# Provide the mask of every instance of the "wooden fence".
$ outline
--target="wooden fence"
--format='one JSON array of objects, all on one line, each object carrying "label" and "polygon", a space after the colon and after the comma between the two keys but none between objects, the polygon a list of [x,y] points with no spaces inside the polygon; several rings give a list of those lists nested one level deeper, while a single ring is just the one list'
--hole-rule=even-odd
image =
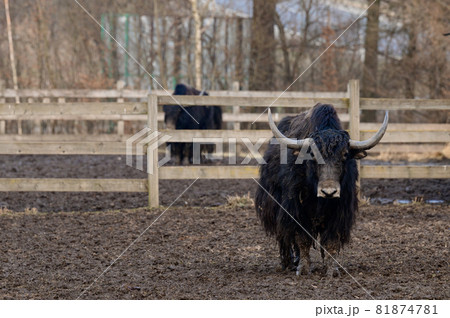
[{"label": "wooden fence", "polygon": [[[199,137],[218,138],[236,138],[238,141],[245,137],[255,143],[260,137],[271,138],[271,130],[240,130],[239,122],[254,120],[259,115],[241,112],[249,107],[266,107],[270,105],[277,109],[286,108],[290,109],[309,108],[318,102],[333,104],[340,112],[340,116],[349,120],[349,131],[352,139],[367,139],[378,129],[381,123],[360,125],[360,110],[415,110],[419,109],[442,110],[450,110],[450,100],[369,99],[359,98],[359,82],[350,80],[348,92],[338,95],[301,97],[293,96],[283,96],[274,101],[278,95],[267,96],[254,94],[247,96],[236,95],[226,96],[177,96],[175,100],[169,96],[149,94],[146,102],[122,102],[56,103],[30,103],[24,104],[0,103],[0,120],[43,119],[56,117],[67,119],[79,118],[83,119],[140,120],[145,117],[149,129],[158,130],[158,108],[162,105],[177,105],[177,101],[184,105],[217,105],[234,110],[231,118],[236,119],[233,130],[189,130],[161,131],[171,136],[170,142],[187,142]],[[153,167],[153,174],[148,174],[148,179],[64,179],[0,178],[0,191],[32,191],[103,192],[149,192],[149,207],[159,206],[159,180],[170,179],[239,179],[258,177],[258,166],[165,166],[157,168],[157,148],[151,156],[147,154],[147,165]],[[0,154],[103,155],[124,155],[126,151],[125,141],[130,137],[122,134],[94,135],[5,135],[0,135]],[[377,147],[381,147],[385,144],[393,144],[397,146],[430,143],[450,143],[450,124],[428,125],[426,131],[417,124],[390,124],[385,136]],[[450,178],[450,169],[445,165],[362,165],[360,171],[361,178]],[[268,121],[266,112],[259,120]],[[287,114],[280,114],[278,120]]]},{"label": "wooden fence", "polygon": [[[22,102],[34,105],[42,103],[51,104],[63,104],[68,103],[68,106],[74,106],[74,102],[78,105],[80,101],[101,101],[122,103],[126,101],[146,102],[149,93],[161,96],[169,96],[168,91],[160,90],[154,90],[150,92],[145,90],[139,90],[121,89],[117,89],[98,89],[94,90],[82,89],[23,89],[16,91],[12,89],[0,89],[0,103],[13,102],[18,98]],[[6,134],[6,121],[17,120],[17,134],[21,136],[22,132],[21,121],[34,120],[36,128],[33,133],[43,133],[39,127],[39,121],[58,120],[74,120],[78,121],[89,120],[105,120],[117,121],[117,134],[124,135],[125,131],[125,121],[138,121],[147,122],[147,114],[94,114],[90,113],[72,114],[50,113],[37,115],[30,113],[18,115],[4,116],[0,120],[0,134]],[[343,98],[347,97],[347,92],[285,92],[253,91],[239,91],[239,82],[233,82],[233,90],[229,91],[208,91],[210,96],[225,97],[270,97],[282,95],[285,97],[320,97]],[[238,126],[242,122],[253,122],[259,114],[239,114],[239,107],[234,107],[232,112],[223,114],[223,121],[230,124],[234,127]],[[162,123],[164,119],[164,114],[160,111],[157,116],[158,122]],[[265,118],[260,118],[256,120],[261,123]],[[344,114],[343,120],[348,121]]]}]

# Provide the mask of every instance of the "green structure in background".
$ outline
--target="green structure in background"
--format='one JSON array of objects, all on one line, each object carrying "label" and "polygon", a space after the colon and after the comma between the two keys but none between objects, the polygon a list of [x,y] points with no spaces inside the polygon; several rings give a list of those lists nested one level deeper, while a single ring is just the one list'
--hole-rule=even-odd
[{"label": "green structure in background", "polygon": [[[133,17],[128,13],[123,14],[109,13],[103,13],[101,16],[101,40],[106,44],[107,50],[105,54],[105,58],[107,66],[107,70],[106,71],[108,78],[113,78],[113,71],[112,50],[117,45],[114,41],[108,34],[109,33],[119,41],[120,38],[118,33],[123,29],[123,39],[124,41],[123,46],[129,53],[130,41],[130,17]],[[119,75],[123,75],[123,79],[126,85],[130,85],[129,78],[130,80],[129,56],[119,48],[119,53],[124,55],[123,66],[123,73],[119,71]],[[172,76],[168,86],[174,89],[177,84],[183,80],[184,76],[180,75],[181,76]],[[124,24],[118,21],[121,17],[125,17]],[[119,26],[123,26],[123,28],[117,27],[114,30],[114,25]],[[113,23],[113,19],[117,19],[115,24]],[[119,68],[122,69],[121,63],[119,63]],[[152,73],[152,76],[159,77]]]},{"label": "green structure in background", "polygon": [[[106,42],[107,48],[108,48],[107,53],[106,59],[108,67],[108,77],[111,78],[113,77],[112,62],[112,51],[111,51],[113,39],[109,35],[106,39],[107,33],[108,33],[117,38],[117,30],[114,30],[111,23],[112,19],[120,19],[120,17],[125,17],[124,42],[125,40],[124,46],[127,51],[129,50],[129,32],[130,18],[130,14],[122,14],[106,13],[101,14],[101,37],[102,41]],[[124,57],[124,70],[123,74],[125,83],[128,84],[128,80],[130,75],[129,70],[129,56],[125,52]]]}]

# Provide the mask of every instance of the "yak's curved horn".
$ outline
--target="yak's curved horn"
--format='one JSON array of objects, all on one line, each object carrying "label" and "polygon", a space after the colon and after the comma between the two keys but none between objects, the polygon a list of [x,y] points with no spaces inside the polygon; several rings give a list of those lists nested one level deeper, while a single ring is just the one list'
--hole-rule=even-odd
[{"label": "yak's curved horn", "polygon": [[289,138],[283,135],[278,129],[276,125],[273,120],[270,108],[268,110],[268,118],[270,127],[275,137],[282,144],[284,144],[293,149],[299,149],[303,147],[301,146],[308,144],[308,145],[312,143],[312,138],[301,139],[299,140]]},{"label": "yak's curved horn", "polygon": [[388,123],[389,118],[388,111],[386,111],[384,120],[382,125],[378,132],[370,138],[366,140],[362,141],[350,140],[350,148],[352,149],[363,150],[367,150],[372,148],[379,143],[382,138],[384,135],[387,129]]}]

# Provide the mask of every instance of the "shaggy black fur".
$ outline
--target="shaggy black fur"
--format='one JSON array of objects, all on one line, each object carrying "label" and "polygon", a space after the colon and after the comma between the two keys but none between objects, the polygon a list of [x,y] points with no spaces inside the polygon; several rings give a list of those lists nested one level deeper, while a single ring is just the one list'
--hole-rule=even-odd
[{"label": "shaggy black fur", "polygon": [[[163,110],[165,114],[165,124],[172,124],[177,129],[222,129],[222,111],[220,106],[194,106],[184,107],[186,111],[185,111],[178,105],[174,106],[164,105]],[[192,163],[193,157],[193,143],[168,143],[171,147],[171,153],[180,163],[184,160]],[[194,88],[183,84],[178,84],[175,89],[173,95],[200,95],[201,92]],[[201,145],[201,151],[211,153],[214,151],[213,145]],[[203,91],[203,95],[207,95],[209,94]],[[193,119],[194,117],[198,124]]]},{"label": "shaggy black fur", "polygon": [[[280,145],[271,143],[263,158],[268,163],[260,167],[260,183],[263,188],[258,187],[255,200],[256,211],[266,232],[275,236],[279,244],[281,261],[284,268],[296,266],[298,262],[299,245],[303,244],[309,248],[313,242],[312,238],[298,225],[296,221],[313,237],[319,240],[320,244],[326,248],[330,245],[338,253],[340,248],[350,240],[350,234],[358,207],[357,190],[356,183],[358,176],[356,160],[361,158],[364,154],[360,152],[354,152],[349,149],[349,134],[343,130],[339,119],[333,105],[317,104],[310,110],[293,117],[286,117],[279,124],[279,130],[288,137],[297,139],[312,138],[320,151],[326,165],[331,165],[340,172],[341,196],[337,199],[317,198],[317,189],[319,177],[318,163],[314,160],[308,160],[300,164],[294,164],[297,157],[292,149],[288,149],[288,164],[280,164]],[[279,206],[277,202],[281,204],[288,214]],[[287,214],[294,216],[295,221]]]}]

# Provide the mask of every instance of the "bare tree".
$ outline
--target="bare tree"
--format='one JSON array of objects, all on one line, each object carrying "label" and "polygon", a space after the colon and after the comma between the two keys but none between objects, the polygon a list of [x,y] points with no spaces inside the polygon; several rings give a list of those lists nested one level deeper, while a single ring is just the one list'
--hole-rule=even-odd
[{"label": "bare tree", "polygon": [[[367,15],[367,23],[365,35],[365,42],[364,47],[365,51],[363,71],[361,95],[364,97],[377,97],[377,84],[378,62],[378,50],[379,30],[379,26],[380,4],[381,0],[377,0],[368,10]],[[369,6],[374,0],[367,0]]]},{"label": "bare tree", "polygon": [[276,46],[274,30],[276,11],[276,0],[253,0],[253,8],[252,31],[251,39],[250,72],[250,90],[274,90],[275,55]]},{"label": "bare tree", "polygon": [[201,20],[198,8],[198,4],[197,0],[190,0],[191,4],[192,15],[194,23],[194,41],[195,45],[194,52],[195,76],[195,85],[199,90],[202,86],[202,53],[201,30]]},{"label": "bare tree", "polygon": [[[18,86],[17,73],[15,64],[15,60],[14,47],[12,37],[12,31],[10,15],[9,10],[9,0],[4,0],[5,9],[7,26],[8,38],[10,56],[10,60],[13,77],[13,82],[14,90],[18,91]],[[20,103],[19,98],[17,94],[15,98],[16,99],[16,103]]]}]

